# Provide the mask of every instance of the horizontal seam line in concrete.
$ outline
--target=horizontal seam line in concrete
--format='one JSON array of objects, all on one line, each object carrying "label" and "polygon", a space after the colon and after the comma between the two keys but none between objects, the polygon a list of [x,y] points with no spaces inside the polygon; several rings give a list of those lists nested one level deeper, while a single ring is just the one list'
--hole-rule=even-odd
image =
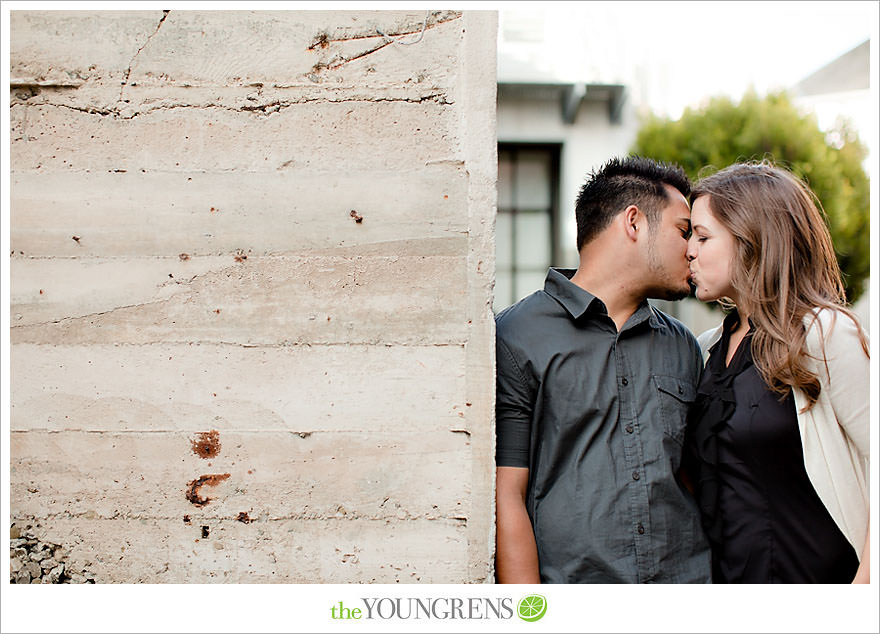
[{"label": "horizontal seam line in concrete", "polygon": [[[294,171],[290,168],[276,167],[264,170],[248,170],[235,167],[225,168],[220,167],[209,171],[205,170],[150,170],[143,173],[170,175],[181,175],[192,174],[209,175],[242,174],[267,175],[285,171]],[[10,175],[25,174],[38,174],[55,175],[60,174],[105,173],[105,170],[77,169],[50,170],[40,171],[44,168],[36,168],[25,170],[10,170]],[[454,165],[463,168],[465,161],[457,159],[431,159],[423,163],[424,167],[435,165]],[[418,173],[422,168],[395,167],[395,172],[406,173]],[[317,174],[339,174],[330,169],[321,169],[313,172]],[[114,170],[106,170],[107,174]],[[407,164],[412,165],[413,161]]]},{"label": "horizontal seam line in concrete", "polygon": [[[349,513],[336,515],[329,513],[304,513],[290,515],[269,517],[265,519],[251,518],[248,523],[259,523],[285,521],[356,521],[363,520],[384,522],[389,520],[406,521],[444,521],[456,524],[467,524],[469,517],[456,515],[429,515],[425,514],[415,515],[409,514],[403,517],[393,514],[377,516],[359,515]],[[142,520],[157,520],[180,521],[180,516],[157,516],[134,514],[118,514],[113,516],[91,515],[88,511],[79,513],[60,512],[56,513],[35,515],[29,514],[18,515],[10,514],[10,520],[14,522],[23,520],[74,519],[103,520],[107,521]],[[231,516],[210,515],[212,516],[199,515],[191,518],[192,525],[204,521],[224,521],[246,523]],[[223,502],[228,506],[236,506],[228,501]],[[200,511],[189,511],[196,514]]]},{"label": "horizontal seam line in concrete", "polygon": [[[464,259],[468,254],[437,254],[419,255],[370,253],[358,254],[330,254],[294,252],[277,252],[247,253],[248,258],[300,259],[311,262],[321,258],[337,261],[354,261],[362,259],[387,259],[391,260],[408,259],[439,258]],[[37,255],[10,255],[11,259],[48,261],[67,260],[82,260],[91,262],[137,260],[180,260],[180,254],[93,255]],[[391,245],[404,241],[415,241],[417,238],[392,240],[363,243],[349,247],[341,246],[316,247],[314,251],[325,251],[335,249],[356,249],[366,247],[377,247],[387,244]],[[236,256],[236,250],[219,253],[187,253],[188,259],[228,258]],[[245,271],[247,265],[238,262],[229,264],[228,268],[240,266]],[[449,231],[449,233],[467,236],[469,231]],[[192,281],[202,273],[194,276],[186,281]],[[433,240],[447,240],[451,238],[436,238]]]},{"label": "horizontal seam line in concrete", "polygon": [[[263,175],[281,172],[296,173],[297,176],[308,175],[340,175],[339,169],[315,167],[301,167],[297,166],[288,168],[274,167],[263,170],[244,170],[236,168],[220,169],[176,169],[172,170],[153,168],[141,171],[137,168],[130,171],[126,170],[99,169],[92,171],[90,167],[87,172],[97,174],[114,173],[118,179],[138,177],[142,174],[159,175],[188,175],[213,176],[219,173],[234,171],[238,173]],[[394,174],[419,173],[423,171],[422,167],[441,165],[453,165],[457,167],[464,167],[465,161],[458,159],[446,158],[448,159],[433,159],[424,162],[423,166],[395,168]],[[53,171],[40,171],[43,169],[17,169],[11,168],[9,172],[11,176],[26,175],[52,176],[79,173],[85,170],[76,169],[72,170],[68,169]],[[387,174],[387,170],[346,170],[345,175],[353,177],[373,177],[377,175],[382,176]]]},{"label": "horizontal seam line in concrete", "polygon": [[287,348],[310,347],[362,347],[368,349],[400,347],[407,348],[466,347],[467,342],[414,342],[410,343],[358,341],[348,342],[344,341],[326,342],[294,342],[288,341],[272,343],[251,343],[231,342],[212,340],[170,340],[166,341],[132,342],[125,341],[64,343],[34,342],[12,342],[12,345],[48,346],[56,349],[73,348],[123,347],[128,346],[136,347],[155,346],[206,346],[224,347],[231,346],[249,348]]},{"label": "horizontal seam line in concrete", "polygon": [[[56,348],[85,347],[93,347],[98,345],[117,346],[128,345],[132,346],[155,345],[167,346],[176,345],[182,346],[189,345],[212,345],[250,349],[271,349],[325,347],[333,347],[340,346],[344,347],[361,346],[375,348],[388,347],[410,348],[431,347],[465,347],[468,341],[457,341],[436,343],[389,341],[327,341],[293,342],[247,343],[210,340],[168,340],[144,342],[134,342],[128,341],[110,342],[90,341],[85,338],[77,343],[66,344],[31,341],[12,341],[10,345],[44,345]],[[34,324],[33,329],[51,327],[54,321],[42,324]],[[27,324],[10,328],[10,330],[28,328]]]},{"label": "horizontal seam line in concrete", "polygon": [[[410,435],[415,436],[422,436],[428,433],[461,433],[465,431],[461,429],[442,429],[426,430],[422,429],[418,431],[394,430],[353,429],[349,430],[315,430],[251,429],[223,428],[214,430],[229,435],[275,435],[286,434],[300,436],[304,441],[314,435],[349,435],[353,434],[375,436],[385,436],[398,437]],[[38,433],[55,434],[72,433],[118,435],[151,435],[158,434],[181,435],[190,435],[200,433],[206,428],[212,428],[211,424],[196,429],[126,430],[70,428],[56,429],[46,428],[10,429],[10,434],[23,434]],[[446,453],[458,451],[455,449],[404,452],[412,454],[433,453]]]}]

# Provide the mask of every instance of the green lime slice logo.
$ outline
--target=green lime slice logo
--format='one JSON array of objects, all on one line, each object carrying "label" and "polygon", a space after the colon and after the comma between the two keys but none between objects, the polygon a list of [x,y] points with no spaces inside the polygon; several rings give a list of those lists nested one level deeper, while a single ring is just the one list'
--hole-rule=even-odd
[{"label": "green lime slice logo", "polygon": [[545,615],[547,608],[547,602],[544,596],[538,595],[530,595],[522,598],[518,605],[518,615],[523,621],[530,622],[534,622],[539,620]]}]

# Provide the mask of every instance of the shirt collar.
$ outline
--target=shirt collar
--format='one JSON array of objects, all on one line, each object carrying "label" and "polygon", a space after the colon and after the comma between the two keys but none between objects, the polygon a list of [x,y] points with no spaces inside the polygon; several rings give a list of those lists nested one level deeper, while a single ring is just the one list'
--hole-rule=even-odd
[{"label": "shirt collar", "polygon": [[564,307],[575,321],[584,315],[594,302],[601,304],[600,300],[584,289],[571,282],[571,278],[575,273],[576,269],[550,268],[545,281],[544,290]]},{"label": "shirt collar", "polygon": [[[741,318],[736,307],[735,306],[723,321],[723,328],[722,332],[726,334],[733,330],[733,328],[739,326]],[[748,319],[749,327],[747,334],[752,333],[755,329],[755,325],[751,318]]]},{"label": "shirt collar", "polygon": [[[576,269],[550,268],[545,281],[544,290],[564,307],[574,320],[578,320],[589,311],[607,315],[607,310],[603,302],[586,290],[570,281],[576,271]],[[650,326],[656,329],[662,328],[662,324],[655,314],[655,309],[648,304],[647,299],[643,301],[627,322],[627,329],[636,326],[647,319]]]}]

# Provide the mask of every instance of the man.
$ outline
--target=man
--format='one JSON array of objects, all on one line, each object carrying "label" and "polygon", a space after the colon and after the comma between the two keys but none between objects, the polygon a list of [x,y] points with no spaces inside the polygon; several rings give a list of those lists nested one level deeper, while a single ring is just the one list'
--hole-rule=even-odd
[{"label": "man", "polygon": [[678,478],[688,404],[693,402],[703,362],[694,336],[681,323],[649,305],[646,298],[681,299],[689,294],[687,244],[690,232],[689,181],[681,169],[638,157],[612,160],[591,175],[576,199],[578,270],[550,269],[544,288],[497,314],[497,452],[497,581],[521,583],[710,582],[710,556],[695,503]]}]

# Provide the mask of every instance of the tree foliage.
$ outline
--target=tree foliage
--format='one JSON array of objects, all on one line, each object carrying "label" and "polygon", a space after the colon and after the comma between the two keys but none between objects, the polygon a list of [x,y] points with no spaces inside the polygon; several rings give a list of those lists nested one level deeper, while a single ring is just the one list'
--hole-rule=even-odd
[{"label": "tree foliage", "polygon": [[830,230],[846,286],[848,300],[853,303],[860,296],[869,273],[870,242],[869,237],[869,181],[862,165],[867,150],[852,129],[844,122],[827,134],[820,130],[814,117],[800,113],[785,93],[774,93],[762,98],[750,92],[738,104],[725,97],[715,97],[701,108],[688,110],[676,121],[651,115],[643,121],[632,152],[640,155],[680,164],[695,181],[735,162],[768,158],[778,165],[788,168],[807,182],[821,203],[828,217]]}]

